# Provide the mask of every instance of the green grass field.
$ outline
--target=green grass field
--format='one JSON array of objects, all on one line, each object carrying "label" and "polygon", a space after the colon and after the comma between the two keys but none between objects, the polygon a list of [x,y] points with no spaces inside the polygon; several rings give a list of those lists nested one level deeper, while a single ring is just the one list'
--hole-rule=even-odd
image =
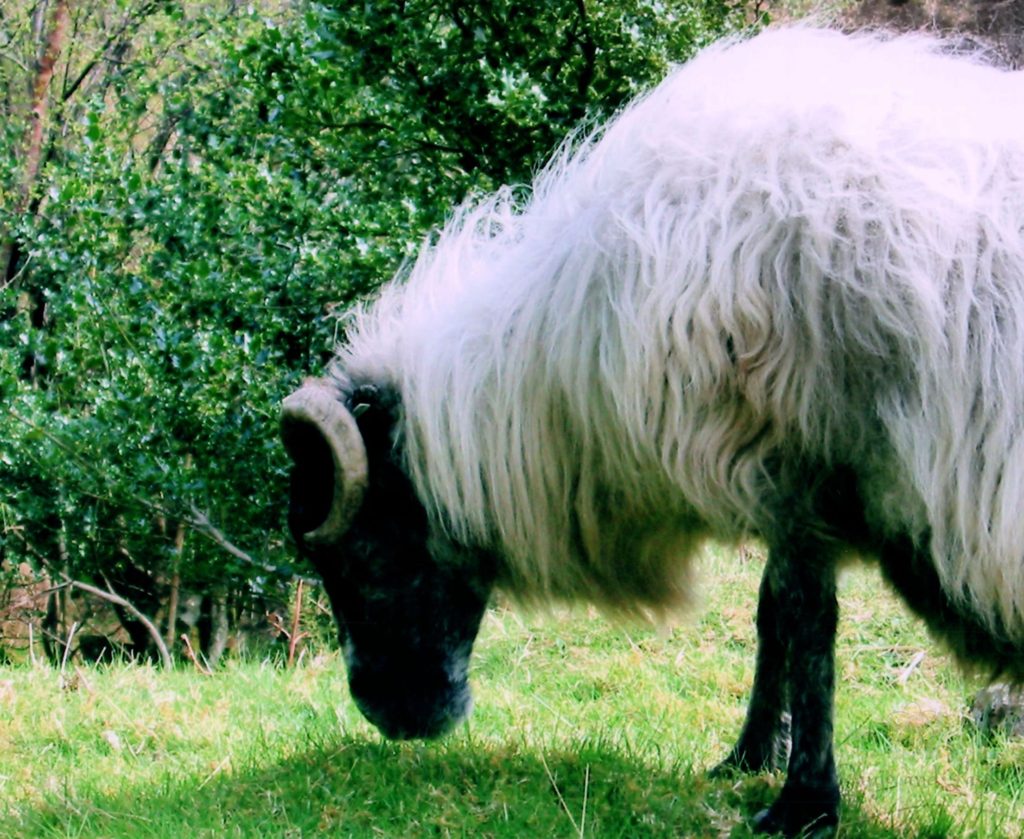
[{"label": "green grass field", "polygon": [[[586,610],[551,616],[525,615],[499,605],[485,621],[475,659],[476,710],[468,724],[437,743],[385,743],[359,716],[348,698],[341,661],[335,654],[309,654],[292,670],[256,662],[234,663],[212,676],[126,665],[76,670],[68,680],[49,667],[20,666],[0,674],[0,837],[493,837],[749,837],[748,818],[770,800],[782,781],[777,775],[710,781],[704,770],[724,755],[740,726],[755,653],[752,618],[761,559],[711,552],[702,564],[702,605],[687,622],[666,631],[615,625]],[[844,800],[842,837],[1017,837],[1024,814],[1024,744],[980,735],[964,722],[964,712],[977,684],[964,680],[866,569],[844,574],[836,738]],[[907,668],[921,650],[927,653],[917,668]]]}]

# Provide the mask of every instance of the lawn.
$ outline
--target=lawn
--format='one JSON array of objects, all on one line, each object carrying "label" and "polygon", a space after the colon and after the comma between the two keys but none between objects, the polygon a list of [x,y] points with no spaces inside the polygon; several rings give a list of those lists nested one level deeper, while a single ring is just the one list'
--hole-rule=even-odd
[{"label": "lawn", "polygon": [[[171,672],[124,664],[59,673],[43,665],[10,667],[0,677],[0,837],[420,837],[750,837],[747,821],[780,787],[778,775],[711,781],[703,772],[725,753],[740,728],[754,652],[752,614],[762,557],[710,550],[703,561],[701,608],[675,628],[659,630],[614,624],[585,609],[551,615],[525,614],[499,603],[485,620],[475,658],[476,709],[469,723],[439,743],[386,743],[358,715],[347,696],[342,664],[335,653],[309,651],[292,670],[266,662],[233,662],[210,677],[184,668]],[[1024,744],[977,734],[964,719],[976,683],[963,679],[914,621],[885,592],[869,568],[844,574],[836,729],[837,754],[844,797],[842,837],[1017,837],[1024,814]]]}]

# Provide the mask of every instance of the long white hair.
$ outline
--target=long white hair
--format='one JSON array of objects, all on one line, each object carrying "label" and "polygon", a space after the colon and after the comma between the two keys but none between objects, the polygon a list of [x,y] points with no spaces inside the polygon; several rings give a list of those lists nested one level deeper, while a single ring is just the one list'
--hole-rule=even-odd
[{"label": "long white hair", "polygon": [[855,467],[872,529],[928,542],[946,592],[1024,641],[1024,76],[949,54],[942,43],[915,36],[894,39],[791,27],[708,48],[594,135],[557,156],[525,197],[510,189],[460,211],[404,277],[357,317],[334,371],[341,381],[382,381],[397,388],[403,403],[402,434],[413,482],[430,510],[458,539],[495,549],[506,561],[509,586],[527,596],[588,597],[614,608],[658,614],[686,600],[688,557],[704,535],[727,537],[770,529],[771,463],[782,458]]}]

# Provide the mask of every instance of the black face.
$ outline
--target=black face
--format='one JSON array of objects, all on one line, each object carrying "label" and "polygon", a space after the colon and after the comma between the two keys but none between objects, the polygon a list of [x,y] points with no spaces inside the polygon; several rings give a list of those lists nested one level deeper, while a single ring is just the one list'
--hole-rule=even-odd
[{"label": "black face", "polygon": [[[414,493],[393,444],[394,410],[380,394],[374,391],[359,394],[359,425],[367,451],[370,481],[362,504],[341,543],[328,547],[302,544],[322,577],[338,623],[347,664],[350,690],[362,713],[389,738],[428,738],[444,734],[469,713],[472,702],[467,676],[470,653],[489,595],[493,576],[485,559],[432,534],[425,511]],[[310,439],[302,446],[293,472],[289,524],[298,541],[325,518],[333,485],[332,460],[323,440],[312,429]]]}]

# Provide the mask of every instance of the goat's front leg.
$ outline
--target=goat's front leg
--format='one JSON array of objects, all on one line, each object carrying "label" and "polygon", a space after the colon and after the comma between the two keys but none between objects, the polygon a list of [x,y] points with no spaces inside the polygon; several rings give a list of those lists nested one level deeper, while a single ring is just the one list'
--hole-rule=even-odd
[{"label": "goat's front leg", "polygon": [[784,544],[774,545],[762,588],[770,593],[775,625],[773,639],[781,639],[786,663],[784,692],[788,695],[791,716],[792,742],[786,781],[779,796],[772,806],[755,817],[755,828],[761,832],[811,836],[831,836],[838,824],[840,796],[833,752],[834,645],[838,614],[835,561],[826,545],[806,533],[790,532]]},{"label": "goat's front leg", "polygon": [[771,582],[774,564],[785,560],[772,552],[769,558],[760,586],[756,623],[758,642],[754,681],[743,728],[738,741],[726,758],[710,772],[713,777],[725,775],[735,771],[757,772],[784,768],[789,755],[790,745],[790,715],[788,711],[788,666],[785,637],[781,634],[778,607]]}]

